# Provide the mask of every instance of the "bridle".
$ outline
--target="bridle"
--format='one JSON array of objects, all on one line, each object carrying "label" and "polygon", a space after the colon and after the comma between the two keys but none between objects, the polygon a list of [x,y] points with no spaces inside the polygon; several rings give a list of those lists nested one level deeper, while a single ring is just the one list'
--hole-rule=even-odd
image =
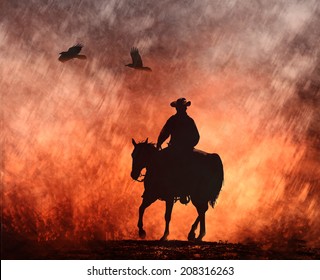
[{"label": "bridle", "polygon": [[[146,174],[147,173],[143,174],[141,172],[143,168],[140,170],[140,173],[137,179],[134,179],[135,181],[140,182],[144,182]],[[138,179],[141,178],[143,179]]]},{"label": "bridle", "polygon": [[[144,168],[143,167],[140,171],[139,175],[137,179],[134,179],[135,181],[140,182],[144,182],[146,174],[143,174],[141,173]],[[141,178],[143,179],[138,179]]]}]

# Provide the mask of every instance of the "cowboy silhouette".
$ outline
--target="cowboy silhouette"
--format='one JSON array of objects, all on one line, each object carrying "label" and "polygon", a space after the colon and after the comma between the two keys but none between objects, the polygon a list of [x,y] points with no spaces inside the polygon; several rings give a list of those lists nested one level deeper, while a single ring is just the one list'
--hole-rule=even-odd
[{"label": "cowboy silhouette", "polygon": [[187,102],[185,98],[180,98],[175,101],[171,102],[172,107],[176,108],[177,113],[170,117],[162,129],[158,138],[157,147],[160,151],[163,141],[164,142],[170,135],[169,148],[177,152],[185,152],[192,151],[194,147],[198,144],[200,136],[198,130],[194,121],[187,113],[187,109],[191,104],[190,100]]},{"label": "cowboy silhouette", "polygon": [[[161,131],[158,138],[156,146],[161,151],[161,145],[166,139],[170,137],[170,140],[167,148],[162,150],[163,159],[167,166],[166,173],[173,181],[180,177],[187,170],[187,166],[192,154],[194,147],[198,144],[200,136],[196,125],[193,119],[186,112],[191,103],[184,98],[180,98],[175,101],[171,102],[170,106],[175,108],[177,112],[168,119]],[[183,185],[178,183],[177,190],[180,198],[180,202],[184,204],[188,202],[186,195],[184,195],[184,190],[179,186]]]}]

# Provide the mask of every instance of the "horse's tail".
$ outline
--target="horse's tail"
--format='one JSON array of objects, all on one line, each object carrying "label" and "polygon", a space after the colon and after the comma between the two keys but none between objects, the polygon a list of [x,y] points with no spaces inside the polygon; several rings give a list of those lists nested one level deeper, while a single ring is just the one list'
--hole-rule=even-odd
[{"label": "horse's tail", "polygon": [[213,188],[211,189],[212,191],[210,197],[209,203],[213,208],[219,195],[223,184],[224,178],[224,173],[223,164],[221,159],[219,155],[214,153],[215,154],[211,154],[212,161],[211,162],[211,167],[213,170]]}]

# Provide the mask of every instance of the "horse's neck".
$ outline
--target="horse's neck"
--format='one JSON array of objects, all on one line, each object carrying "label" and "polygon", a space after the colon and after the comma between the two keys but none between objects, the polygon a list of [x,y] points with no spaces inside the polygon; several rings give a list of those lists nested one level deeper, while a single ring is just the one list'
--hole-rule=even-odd
[{"label": "horse's neck", "polygon": [[150,154],[146,168],[147,172],[149,172],[149,173],[154,171],[154,170],[158,169],[159,164],[158,153],[157,151],[152,151]]}]

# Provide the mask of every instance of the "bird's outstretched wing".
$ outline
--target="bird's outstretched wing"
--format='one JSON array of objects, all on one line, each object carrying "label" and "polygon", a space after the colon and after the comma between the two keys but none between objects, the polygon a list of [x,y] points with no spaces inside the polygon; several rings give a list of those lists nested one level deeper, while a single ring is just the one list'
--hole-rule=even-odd
[{"label": "bird's outstretched wing", "polygon": [[59,53],[60,54],[59,61],[64,62],[65,62],[72,59],[76,58],[81,59],[86,59],[86,56],[84,55],[79,55],[80,52],[83,47],[83,45],[78,43],[78,44],[75,45],[69,48],[68,51],[64,51]]},{"label": "bird's outstretched wing", "polygon": [[74,56],[79,54],[83,46],[82,44],[79,44],[75,45],[69,48],[67,52],[69,55],[74,55]]},{"label": "bird's outstretched wing", "polygon": [[131,58],[132,56],[132,61],[133,67],[143,67],[143,65],[141,57],[137,48],[133,47],[132,47],[130,52]]}]

